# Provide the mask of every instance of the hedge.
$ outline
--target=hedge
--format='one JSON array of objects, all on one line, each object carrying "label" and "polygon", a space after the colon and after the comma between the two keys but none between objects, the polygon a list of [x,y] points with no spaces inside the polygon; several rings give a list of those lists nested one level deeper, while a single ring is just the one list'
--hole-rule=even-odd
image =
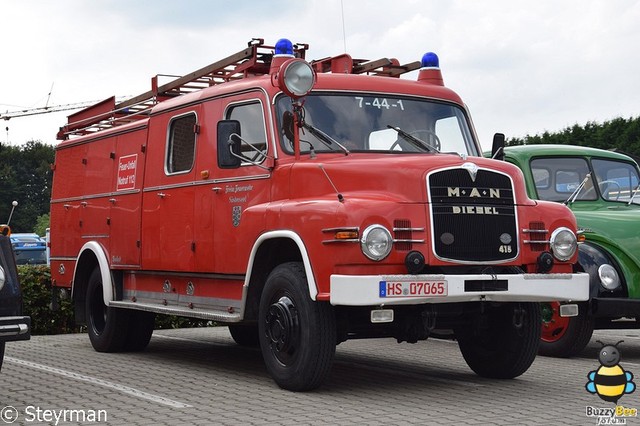
[{"label": "hedge", "polygon": [[[56,310],[52,305],[52,295],[54,290],[51,285],[51,274],[48,266],[25,265],[18,265],[18,274],[23,294],[23,314],[31,317],[32,335],[43,335],[85,332],[86,328],[75,324],[73,306],[71,299],[60,299]],[[159,329],[212,326],[216,325],[210,321],[164,315],[156,315],[155,328]]]}]

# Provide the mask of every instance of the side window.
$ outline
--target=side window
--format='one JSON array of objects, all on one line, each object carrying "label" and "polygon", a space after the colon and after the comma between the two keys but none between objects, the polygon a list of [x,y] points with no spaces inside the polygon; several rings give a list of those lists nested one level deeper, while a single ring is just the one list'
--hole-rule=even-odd
[{"label": "side window", "polygon": [[192,114],[185,115],[172,119],[169,125],[168,142],[166,160],[166,174],[173,174],[187,172],[192,169],[194,162],[196,134],[195,130],[197,121],[196,114]]},{"label": "side window", "polygon": [[239,120],[241,127],[241,137],[244,141],[241,145],[241,156],[246,158],[247,162],[260,162],[265,158],[267,150],[266,137],[266,131],[261,102],[254,102],[232,106],[227,111],[225,119]]},{"label": "side window", "polygon": [[548,169],[544,168],[533,168],[532,171],[534,178],[535,185],[537,190],[544,190],[550,188],[550,173]]}]

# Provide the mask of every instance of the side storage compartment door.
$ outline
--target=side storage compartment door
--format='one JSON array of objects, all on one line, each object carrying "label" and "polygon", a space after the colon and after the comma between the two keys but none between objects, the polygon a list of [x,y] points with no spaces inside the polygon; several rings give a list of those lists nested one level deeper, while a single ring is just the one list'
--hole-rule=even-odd
[{"label": "side storage compartment door", "polygon": [[55,158],[52,190],[50,220],[51,224],[50,231],[50,245],[52,281],[61,286],[71,286],[76,257],[83,243],[83,239],[80,237],[81,221],[81,204],[84,187],[84,168],[83,161],[86,157],[86,144],[78,145],[67,144],[69,145],[57,148]]},{"label": "side storage compartment door", "polygon": [[200,105],[175,111],[169,111],[151,118],[150,122],[144,176],[142,223],[142,268],[148,270],[183,272],[191,272],[194,268],[194,252],[195,248],[194,233],[195,160],[198,149],[198,125]]},{"label": "side storage compartment door", "polygon": [[116,141],[116,148],[114,157],[115,167],[115,175],[112,180],[113,195],[109,198],[110,206],[110,261],[113,268],[136,268],[140,266],[141,252],[141,226],[142,192],[148,129],[146,120],[140,127],[119,135]]},{"label": "side storage compartment door", "polygon": [[82,166],[84,170],[83,193],[84,198],[81,202],[80,216],[81,236],[85,241],[94,240],[108,244],[109,230],[109,217],[110,205],[109,200],[112,190],[112,181],[114,173],[114,161],[113,154],[115,150],[115,138],[110,138],[97,139],[87,143],[85,156],[82,160]]}]

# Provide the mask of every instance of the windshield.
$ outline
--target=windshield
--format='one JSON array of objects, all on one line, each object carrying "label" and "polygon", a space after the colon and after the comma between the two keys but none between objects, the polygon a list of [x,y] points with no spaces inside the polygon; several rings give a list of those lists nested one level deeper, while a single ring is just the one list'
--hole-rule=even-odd
[{"label": "windshield", "polygon": [[[479,155],[471,134],[464,112],[457,106],[450,104],[429,100],[395,96],[367,96],[360,93],[349,94],[321,93],[314,93],[304,99],[304,114],[305,126],[300,130],[301,152],[332,152],[353,152],[374,151],[379,152],[412,153],[452,152],[470,155]],[[287,112],[292,110],[291,100],[283,95],[276,103],[282,146],[286,152],[293,153],[293,144],[291,131],[285,128],[289,122],[286,118]]]},{"label": "windshield", "polygon": [[[572,201],[591,201],[601,198],[608,201],[630,202],[631,195],[637,191],[640,180],[637,167],[633,164],[621,161],[606,159],[593,159],[590,165],[585,158],[539,158],[531,160],[531,169],[539,199],[564,202],[571,198]],[[633,197],[634,204],[640,204],[640,193]]]},{"label": "windshield", "polygon": [[15,256],[16,260],[16,264],[20,265],[33,264],[47,264],[46,253],[44,249],[40,250],[18,249],[14,249]]}]

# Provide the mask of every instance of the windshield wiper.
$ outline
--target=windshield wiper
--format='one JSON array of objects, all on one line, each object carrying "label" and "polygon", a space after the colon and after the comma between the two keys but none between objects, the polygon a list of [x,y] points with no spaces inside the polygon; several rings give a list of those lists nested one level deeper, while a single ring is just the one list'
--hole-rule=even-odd
[{"label": "windshield wiper", "polygon": [[431,152],[435,152],[435,153],[439,152],[437,149],[431,146],[427,143],[396,126],[388,125],[386,127],[394,130],[402,137],[408,141],[417,148],[423,150],[421,149],[425,149]]},{"label": "windshield wiper", "polygon": [[587,181],[591,177],[591,173],[588,173],[582,181],[574,191],[563,204],[573,203],[575,201],[583,187],[584,187]]},{"label": "windshield wiper", "polygon": [[303,124],[303,128],[306,129],[314,136],[328,147],[331,148],[333,144],[337,145],[347,156],[350,152],[347,148],[325,133],[319,129],[315,127],[304,122]]}]

